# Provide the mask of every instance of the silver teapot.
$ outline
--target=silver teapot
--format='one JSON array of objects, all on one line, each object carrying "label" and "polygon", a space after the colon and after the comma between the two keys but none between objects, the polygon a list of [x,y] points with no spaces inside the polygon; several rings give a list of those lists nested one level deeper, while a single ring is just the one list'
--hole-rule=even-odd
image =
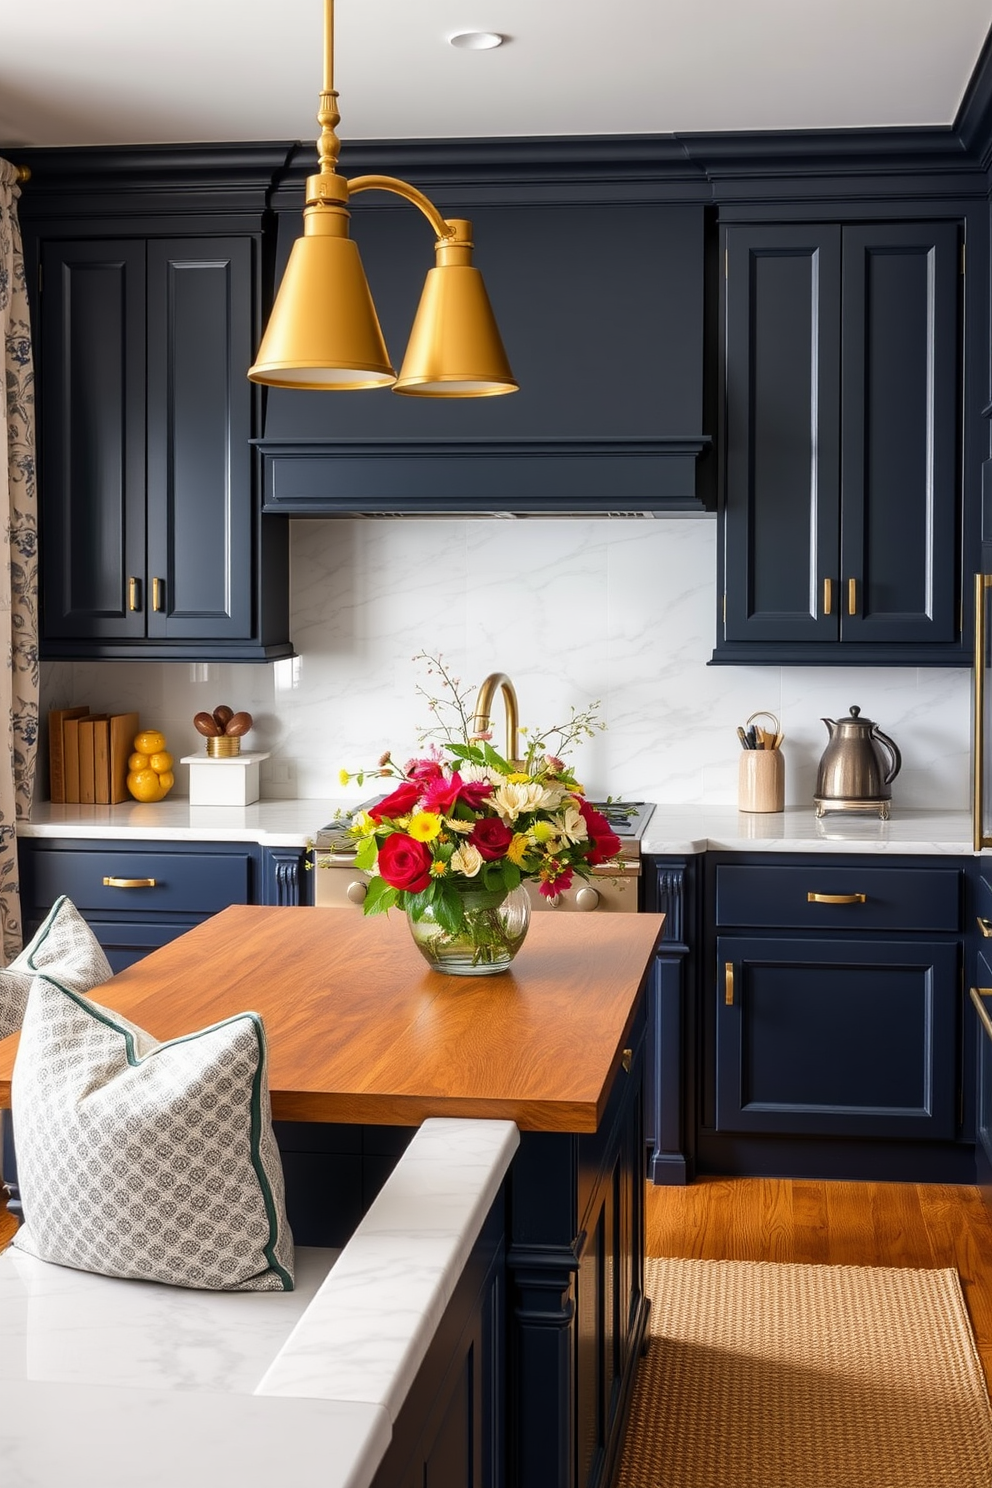
[{"label": "silver teapot", "polygon": [[881,819],[888,820],[891,795],[890,784],[901,768],[901,755],[896,745],[872,720],[860,717],[860,707],[849,708],[850,717],[838,720],[822,718],[831,736],[819,764],[814,802],[816,817],[822,817],[826,811],[877,811]]}]

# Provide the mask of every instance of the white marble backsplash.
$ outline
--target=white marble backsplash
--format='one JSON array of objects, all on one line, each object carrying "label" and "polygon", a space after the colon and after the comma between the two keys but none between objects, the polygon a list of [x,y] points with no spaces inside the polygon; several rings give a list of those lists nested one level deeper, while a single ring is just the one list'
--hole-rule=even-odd
[{"label": "white marble backsplash", "polygon": [[[163,728],[175,759],[204,747],[190,720],[197,711],[225,703],[256,718],[245,747],[273,752],[262,768],[262,797],[366,797],[370,787],[340,789],[338,771],[373,765],[385,747],[406,759],[431,716],[416,687],[430,682],[414,654],[439,653],[472,691],[489,671],[504,670],[514,680],[522,723],[547,727],[598,698],[607,729],[571,754],[589,792],[679,804],[735,804],[740,750],[735,729],[757,710],[772,709],[785,730],[786,804],[809,805],[827,732],[820,718],[844,716],[854,703],[897,742],[905,762],[893,789],[893,806],[967,809],[971,791],[970,674],[967,668],[707,667],[715,639],[716,524],[711,518],[622,520],[299,520],[291,522],[291,633],[298,657],[269,665],[149,663],[50,663],[42,666],[43,708],[78,703],[109,711],[139,710],[143,725]],[[177,792],[187,791],[186,767],[178,767]],[[41,769],[37,794],[47,797],[47,778]],[[502,745],[503,724],[497,708],[496,743]]]}]

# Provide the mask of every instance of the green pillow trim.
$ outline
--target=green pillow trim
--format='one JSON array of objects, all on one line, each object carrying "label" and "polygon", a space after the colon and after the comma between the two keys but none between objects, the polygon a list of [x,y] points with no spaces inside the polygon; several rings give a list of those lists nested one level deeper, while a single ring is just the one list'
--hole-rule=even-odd
[{"label": "green pillow trim", "polygon": [[[56,900],[32,940],[37,942],[26,959],[26,963],[31,969],[46,977],[50,982],[55,980],[37,966],[34,957],[44,944],[50,932],[56,916],[64,904],[71,903],[67,895],[61,895]],[[57,986],[62,985],[54,981]]]},{"label": "green pillow trim", "polygon": [[275,1251],[278,1235],[276,1208],[270,1184],[261,1159],[261,1078],[266,1047],[263,1022],[256,1013],[248,1011],[226,1018],[193,1033],[157,1043],[157,1047],[144,1056],[137,1055],[133,1034],[129,1029],[118,1024],[107,1011],[64,986],[54,978],[40,971],[38,977],[54,986],[89,1015],[123,1037],[128,1065],[139,1067],[162,1050],[195,1040],[215,1030],[247,1019],[251,1021],[256,1037],[258,1057],[252,1083],[250,1106],[250,1156],[259,1186],[269,1226],[269,1240],[262,1249],[271,1270],[280,1277],[285,1291],[294,1291],[294,1280],[276,1258]]}]

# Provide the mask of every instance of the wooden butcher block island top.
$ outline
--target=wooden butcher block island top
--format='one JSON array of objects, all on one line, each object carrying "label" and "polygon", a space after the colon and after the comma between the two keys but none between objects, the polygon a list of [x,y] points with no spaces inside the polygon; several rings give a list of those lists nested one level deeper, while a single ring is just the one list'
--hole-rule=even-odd
[{"label": "wooden butcher block island top", "polygon": [[[431,1115],[511,1119],[523,1130],[582,1133],[596,1131],[632,1025],[639,989],[650,967],[664,921],[662,915],[589,916],[537,914],[511,971],[493,976],[454,977],[430,971],[413,944],[404,915],[367,918],[334,909],[231,906],[125,970],[92,993],[94,1000],[123,1013],[161,1040],[180,1036],[248,1009],[261,1014],[266,1028],[273,1117],[277,1120],[416,1126]],[[10,1105],[10,1081],[17,1038],[0,1041],[0,1105]]]}]

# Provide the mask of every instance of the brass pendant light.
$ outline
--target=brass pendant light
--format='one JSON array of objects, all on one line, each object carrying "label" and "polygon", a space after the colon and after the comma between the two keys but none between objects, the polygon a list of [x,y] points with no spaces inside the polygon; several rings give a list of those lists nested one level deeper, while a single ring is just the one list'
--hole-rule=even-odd
[{"label": "brass pendant light", "polygon": [[[427,397],[479,397],[517,391],[480,272],[472,264],[471,222],[461,219],[445,220],[430,200],[410,184],[389,176],[369,175],[349,181],[335,171],[341,146],[334,129],[340,121],[333,81],[333,0],[324,0],[324,75],[319,107],[318,174],[307,178],[303,236],[294,243],[249,379],[262,384],[298,389],[349,390],[392,385],[395,392]],[[370,188],[392,191],[421,209],[437,237],[435,267],[429,271],[399,378],[391,365],[356,244],[349,237],[349,197]]]}]

